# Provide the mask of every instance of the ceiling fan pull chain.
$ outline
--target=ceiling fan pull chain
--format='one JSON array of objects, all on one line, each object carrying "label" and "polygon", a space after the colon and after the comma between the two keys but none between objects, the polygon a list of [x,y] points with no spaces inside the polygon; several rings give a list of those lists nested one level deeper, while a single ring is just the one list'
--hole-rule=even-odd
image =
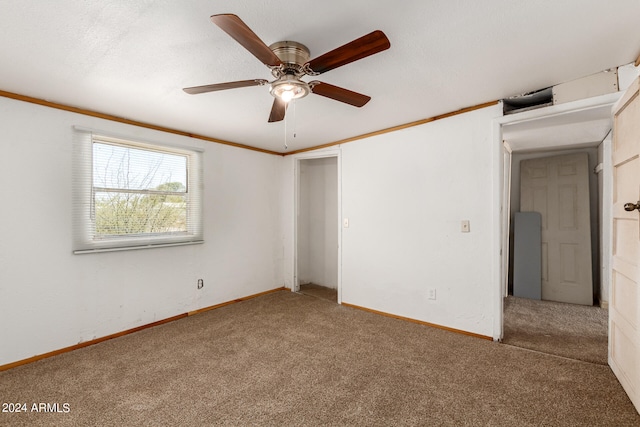
[{"label": "ceiling fan pull chain", "polygon": [[296,118],[296,114],[297,106],[296,108],[297,103],[295,99],[293,101],[293,137],[294,139],[297,137],[296,126],[297,123]]},{"label": "ceiling fan pull chain", "polygon": [[288,119],[287,121],[287,116],[285,116],[284,121],[284,149],[286,150],[288,149],[287,138],[287,125]]}]

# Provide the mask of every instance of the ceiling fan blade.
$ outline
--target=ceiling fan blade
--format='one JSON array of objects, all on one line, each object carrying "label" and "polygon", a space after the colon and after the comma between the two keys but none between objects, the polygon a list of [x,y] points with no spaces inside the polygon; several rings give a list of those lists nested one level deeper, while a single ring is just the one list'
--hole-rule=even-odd
[{"label": "ceiling fan blade", "polygon": [[210,17],[211,21],[224,31],[244,47],[263,63],[268,66],[274,67],[283,64],[280,60],[258,36],[237,16],[233,14],[218,14]]},{"label": "ceiling fan blade", "polygon": [[371,98],[371,97],[336,86],[321,82],[315,81],[310,83],[312,93],[339,101],[345,103],[358,107],[364,106]]},{"label": "ceiling fan blade", "polygon": [[184,88],[183,91],[189,94],[197,94],[215,91],[253,86],[258,86],[267,84],[268,80],[258,79],[253,80],[248,80],[238,81],[223,83]]},{"label": "ceiling fan blade", "polygon": [[309,68],[316,73],[320,74],[355,61],[380,52],[390,48],[390,43],[384,32],[377,30],[324,54],[308,62]]},{"label": "ceiling fan blade", "polygon": [[281,121],[284,119],[286,110],[288,105],[287,103],[283,101],[279,98],[274,98],[274,101],[268,122],[270,123],[275,122]]}]

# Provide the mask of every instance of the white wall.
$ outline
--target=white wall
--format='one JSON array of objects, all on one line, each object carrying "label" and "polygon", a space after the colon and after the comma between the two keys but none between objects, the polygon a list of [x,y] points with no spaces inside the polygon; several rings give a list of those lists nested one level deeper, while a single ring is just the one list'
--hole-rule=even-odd
[{"label": "white wall", "polygon": [[311,283],[335,289],[337,288],[338,276],[338,200],[337,157],[327,157],[316,159],[306,159],[300,161],[300,171],[298,223],[298,276],[301,283]]},{"label": "white wall", "polygon": [[[283,270],[281,195],[282,157],[274,156],[131,126],[4,98],[0,98],[0,176],[2,180],[2,208],[0,212],[0,365],[20,360],[201,308],[282,286]],[[81,255],[73,255],[71,246],[72,130],[73,124],[111,132],[139,140],[185,146],[204,148],[204,244],[200,245]],[[196,280],[204,279],[204,289],[196,290]]]},{"label": "white wall", "polygon": [[[342,301],[356,305],[488,336],[494,336],[495,295],[499,282],[498,272],[499,250],[495,244],[499,223],[495,218],[499,213],[494,211],[496,193],[493,166],[493,118],[502,115],[499,105],[418,126],[341,145],[341,178],[342,218],[349,218],[350,227],[342,230]],[[285,281],[290,285],[293,275],[293,155],[285,158],[284,188],[292,197],[285,197]],[[471,233],[460,233],[460,220],[470,220]],[[427,300],[428,288],[436,288],[436,300]]]},{"label": "white wall", "polygon": [[[294,156],[281,157],[210,143],[7,99],[0,97],[0,166],[4,207],[0,214],[0,361],[2,365],[229,300],[285,285],[293,285]],[[492,337],[494,321],[493,296],[498,278],[493,277],[495,221],[492,206],[492,119],[502,113],[497,106],[331,148],[341,154],[342,215],[350,219],[350,228],[342,230],[342,301]],[[204,148],[205,243],[200,245],[81,255],[73,255],[71,245],[72,125],[88,127],[146,141]],[[471,220],[471,234],[460,233],[460,220]],[[427,300],[427,289],[436,288],[437,300]],[[205,288],[197,291],[196,280],[204,278]]]},{"label": "white wall", "polygon": [[[500,231],[495,228],[493,205],[493,158],[492,119],[501,115],[501,107],[494,106],[403,130],[344,145],[342,149],[342,215],[349,218],[350,227],[342,232],[342,301],[352,304],[488,336],[493,336],[493,301],[499,278],[493,277],[493,267],[498,255],[493,236]],[[471,233],[461,233],[461,220],[470,220]],[[428,288],[436,288],[436,300],[427,299]]]}]

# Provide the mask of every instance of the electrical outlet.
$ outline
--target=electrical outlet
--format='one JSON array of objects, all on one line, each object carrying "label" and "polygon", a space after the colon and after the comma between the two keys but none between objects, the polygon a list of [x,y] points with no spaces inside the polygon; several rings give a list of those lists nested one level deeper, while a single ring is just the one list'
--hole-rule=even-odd
[{"label": "electrical outlet", "polygon": [[436,289],[434,288],[429,288],[428,291],[428,299],[431,300],[436,300]]},{"label": "electrical outlet", "polygon": [[197,284],[197,289],[201,289],[205,286],[204,285],[203,279],[198,279]]}]

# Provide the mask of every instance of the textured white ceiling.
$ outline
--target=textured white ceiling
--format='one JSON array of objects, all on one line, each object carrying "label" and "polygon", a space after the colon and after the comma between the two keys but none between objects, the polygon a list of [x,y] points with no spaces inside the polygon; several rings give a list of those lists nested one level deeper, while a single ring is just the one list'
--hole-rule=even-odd
[{"label": "textured white ceiling", "polygon": [[[320,145],[557,84],[634,61],[640,52],[640,0],[458,0],[352,1],[162,0],[38,0],[0,1],[0,90],[12,92],[215,138],[279,152],[284,151],[285,125],[290,151]],[[383,30],[391,41],[391,49],[323,74],[315,79],[369,95],[373,99],[361,109],[315,95],[300,99],[288,112],[286,122],[267,123],[272,101],[266,85],[197,95],[186,95],[180,88],[245,79],[272,79],[268,69],[209,20],[210,14],[235,13],[268,45],[279,40],[294,40],[309,46],[313,58],[376,29]]]}]

